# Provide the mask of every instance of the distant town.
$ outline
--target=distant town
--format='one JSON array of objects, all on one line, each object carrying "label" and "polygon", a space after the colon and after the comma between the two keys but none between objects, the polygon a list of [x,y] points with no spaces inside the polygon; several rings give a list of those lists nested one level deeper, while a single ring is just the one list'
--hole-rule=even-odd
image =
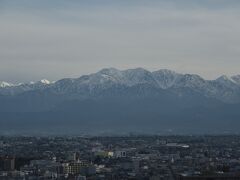
[{"label": "distant town", "polygon": [[77,137],[56,137],[0,136],[0,179],[17,179],[21,180],[40,179],[44,179],[97,180],[123,180],[127,179],[138,180],[162,180],[207,179],[240,179],[240,137],[236,135],[220,136],[142,136],[133,135],[121,137],[89,137],[85,136]]}]

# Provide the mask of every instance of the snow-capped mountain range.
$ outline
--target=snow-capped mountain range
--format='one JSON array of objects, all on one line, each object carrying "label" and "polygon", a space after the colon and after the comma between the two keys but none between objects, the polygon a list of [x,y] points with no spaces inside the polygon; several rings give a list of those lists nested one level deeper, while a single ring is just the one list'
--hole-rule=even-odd
[{"label": "snow-capped mountain range", "polygon": [[1,82],[0,83],[0,88],[4,88],[13,86],[13,84],[3,81]]},{"label": "snow-capped mountain range", "polygon": [[0,82],[0,94],[13,96],[30,91],[49,91],[58,94],[71,94],[78,95],[82,97],[87,96],[94,96],[97,94],[101,94],[101,91],[111,90],[113,88],[121,88],[137,86],[141,89],[141,86],[147,86],[161,90],[169,91],[180,95],[188,90],[198,93],[206,97],[215,98],[224,102],[231,103],[236,103],[240,102],[240,75],[229,77],[224,75],[214,80],[206,80],[198,75],[192,74],[181,74],[170,70],[164,69],[152,72],[146,70],[142,68],[123,70],[122,71],[114,68],[107,68],[95,73],[82,76],[79,78],[68,78],[53,82],[44,79],[34,83],[22,84],[15,85],[7,82]]},{"label": "snow-capped mountain range", "polygon": [[51,82],[45,79],[35,82],[24,83],[14,84],[2,81],[2,83],[0,80],[0,94],[5,95],[15,95],[20,94],[24,92],[38,90],[46,88],[47,86],[51,84]]},{"label": "snow-capped mountain range", "polygon": [[166,129],[172,129],[174,133],[221,133],[225,131],[233,133],[239,133],[240,121],[240,75],[230,77],[222,76],[214,80],[206,80],[198,75],[192,74],[182,74],[169,70],[160,70],[151,72],[141,68],[125,70],[122,71],[114,68],[108,68],[92,74],[82,76],[78,78],[67,78],[54,82],[43,80],[33,83],[15,85],[1,81],[0,92],[0,131],[8,132],[10,130],[18,132],[37,132],[64,133],[73,132],[77,133],[82,132],[90,133],[105,132],[109,130],[115,133],[130,132],[166,132]]}]

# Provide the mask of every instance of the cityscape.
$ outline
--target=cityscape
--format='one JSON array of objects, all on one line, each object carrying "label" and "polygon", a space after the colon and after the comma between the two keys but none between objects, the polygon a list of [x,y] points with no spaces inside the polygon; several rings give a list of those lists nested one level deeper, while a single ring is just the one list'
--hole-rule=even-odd
[{"label": "cityscape", "polygon": [[152,136],[128,135],[130,136],[100,137],[94,137],[86,136],[78,137],[64,136],[48,137],[12,136],[0,136],[0,179],[17,179],[22,180],[39,179],[43,179],[95,180],[102,180],[106,179],[121,180],[127,179],[138,180],[162,180],[207,179],[207,180],[216,179],[240,179],[240,143],[238,135],[213,136]]},{"label": "cityscape", "polygon": [[240,29],[240,0],[0,0],[0,180],[240,180]]}]

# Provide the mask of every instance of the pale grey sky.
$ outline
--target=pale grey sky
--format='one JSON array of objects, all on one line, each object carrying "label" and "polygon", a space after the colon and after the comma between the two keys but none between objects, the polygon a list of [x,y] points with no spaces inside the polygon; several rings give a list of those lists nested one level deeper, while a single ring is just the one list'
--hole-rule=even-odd
[{"label": "pale grey sky", "polygon": [[212,79],[222,74],[231,75],[240,74],[240,1],[236,0],[113,0],[45,0],[0,0],[0,81],[21,82],[33,81],[45,78],[52,80],[56,80],[66,77],[75,77],[97,71],[102,68],[111,67],[122,69],[141,67],[151,70],[164,69],[171,69],[179,72],[199,74],[205,78]]}]

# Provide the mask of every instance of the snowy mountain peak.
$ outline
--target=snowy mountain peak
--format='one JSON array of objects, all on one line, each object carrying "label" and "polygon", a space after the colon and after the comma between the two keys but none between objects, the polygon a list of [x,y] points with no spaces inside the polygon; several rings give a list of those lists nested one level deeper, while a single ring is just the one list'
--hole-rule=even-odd
[{"label": "snowy mountain peak", "polygon": [[184,80],[189,81],[205,81],[201,76],[194,74],[184,74],[183,77]]},{"label": "snowy mountain peak", "polygon": [[222,80],[230,80],[232,78],[226,75],[223,75],[221,76],[217,79]]},{"label": "snowy mountain peak", "polygon": [[136,68],[134,69],[130,69],[122,71],[124,78],[124,83],[129,86],[132,86],[138,84],[147,84],[156,85],[157,83],[153,76],[151,72],[146,70],[142,68]]},{"label": "snowy mountain peak", "polygon": [[240,75],[234,75],[236,76],[232,76],[231,79],[233,79],[239,86],[240,84]]},{"label": "snowy mountain peak", "polygon": [[152,72],[152,73],[154,77],[158,83],[158,84],[161,88],[166,89],[172,86],[173,86],[173,85],[178,77],[181,75],[176,73],[176,72],[166,69],[162,69],[157,71]]},{"label": "snowy mountain peak", "polygon": [[139,79],[140,77],[140,79],[146,76],[152,76],[152,73],[149,71],[145,69],[141,68],[137,68],[133,69],[130,69],[122,71],[124,75],[130,78],[132,77],[133,78],[134,76],[134,79]]},{"label": "snowy mountain peak", "polygon": [[154,73],[159,73],[165,75],[174,74],[178,74],[176,72],[168,69],[161,69],[153,72]]},{"label": "snowy mountain peak", "polygon": [[40,83],[45,84],[51,84],[51,82],[46,79],[43,79],[39,81]]},{"label": "snowy mountain peak", "polygon": [[[39,84],[48,85],[52,83],[50,81],[46,79],[41,79],[43,80],[40,80],[36,82],[32,81],[27,84],[31,85]],[[27,85],[26,83],[25,85]]]},{"label": "snowy mountain peak", "polygon": [[3,88],[9,87],[13,86],[13,84],[6,82],[2,81],[1,83],[0,81],[0,87]]},{"label": "snowy mountain peak", "polygon": [[151,72],[143,68],[138,67],[140,68],[128,69],[123,71],[123,72],[127,72],[131,73],[129,72],[136,74],[136,73],[139,74],[149,73]]},{"label": "snowy mountain peak", "polygon": [[229,82],[236,84],[236,81],[233,79],[231,79],[233,78],[226,75],[223,75],[221,76],[215,80],[222,83],[231,83]]},{"label": "snowy mountain peak", "polygon": [[113,74],[118,73],[121,71],[115,68],[105,68],[101,70],[97,73],[106,74]]},{"label": "snowy mountain peak", "polygon": [[97,73],[92,75],[96,76],[93,78],[95,79],[98,77],[95,77],[100,75],[100,78],[103,78],[111,80],[112,79],[114,81],[121,81],[122,79],[122,75],[123,77],[122,71],[119,70],[115,68],[107,68],[103,69]]}]

